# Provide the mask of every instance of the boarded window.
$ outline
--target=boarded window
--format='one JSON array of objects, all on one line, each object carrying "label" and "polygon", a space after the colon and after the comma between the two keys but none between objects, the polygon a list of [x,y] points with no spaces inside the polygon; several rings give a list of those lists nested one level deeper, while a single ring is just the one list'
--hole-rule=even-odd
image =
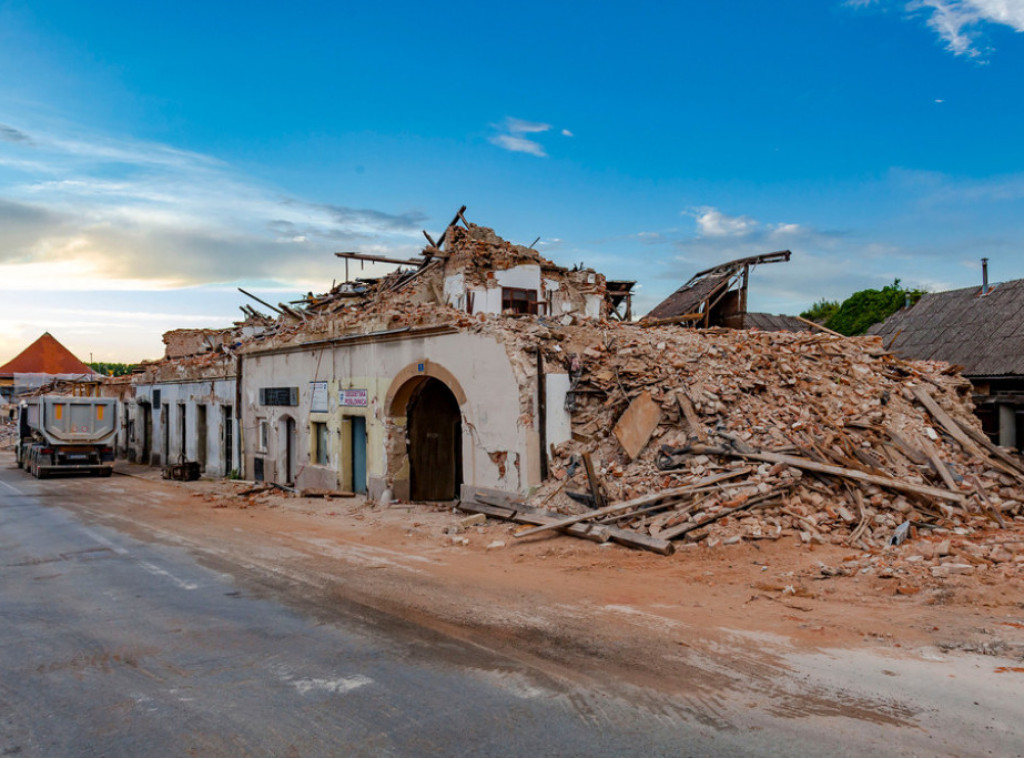
[{"label": "boarded window", "polygon": [[538,307],[537,290],[518,288],[502,287],[502,312],[510,311],[514,313],[529,314],[538,315]]}]

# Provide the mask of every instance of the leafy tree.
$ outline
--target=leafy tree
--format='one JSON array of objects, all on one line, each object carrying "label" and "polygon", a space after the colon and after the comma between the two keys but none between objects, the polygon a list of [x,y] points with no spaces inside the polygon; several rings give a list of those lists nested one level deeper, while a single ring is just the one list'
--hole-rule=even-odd
[{"label": "leafy tree", "polygon": [[85,364],[95,371],[106,376],[120,376],[130,374],[137,364],[132,364],[105,362],[94,362]]},{"label": "leafy tree", "polygon": [[815,303],[806,311],[800,314],[802,318],[808,319],[820,323],[824,323],[837,313],[841,304],[837,301],[831,301],[823,298]]},{"label": "leafy tree", "polygon": [[905,289],[900,284],[900,279],[895,279],[892,285],[887,285],[880,290],[868,289],[854,293],[841,304],[838,309],[825,323],[825,327],[849,336],[863,334],[874,324],[883,321],[905,305],[908,297],[912,306],[925,292],[919,289]]}]

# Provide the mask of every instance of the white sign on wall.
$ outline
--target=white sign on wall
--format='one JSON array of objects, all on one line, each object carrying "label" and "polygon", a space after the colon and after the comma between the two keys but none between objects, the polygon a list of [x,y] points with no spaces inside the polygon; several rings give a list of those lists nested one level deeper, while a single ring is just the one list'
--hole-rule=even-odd
[{"label": "white sign on wall", "polygon": [[328,382],[324,381],[320,382],[311,382],[311,403],[310,412],[324,413],[328,412]]},{"label": "white sign on wall", "polygon": [[339,405],[351,407],[366,407],[368,404],[368,391],[365,389],[348,389],[339,391]]}]

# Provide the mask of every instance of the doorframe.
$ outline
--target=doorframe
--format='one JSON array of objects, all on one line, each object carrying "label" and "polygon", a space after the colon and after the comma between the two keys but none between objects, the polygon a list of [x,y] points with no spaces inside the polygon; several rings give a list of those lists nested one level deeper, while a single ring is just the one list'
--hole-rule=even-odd
[{"label": "doorframe", "polygon": [[[429,378],[438,379],[453,393],[465,424],[468,396],[454,374],[442,365],[425,359],[408,365],[397,373],[389,386],[384,405],[388,417],[386,433],[387,464],[386,481],[397,499],[409,499],[411,487],[410,474],[410,462],[406,445],[408,403],[416,389]],[[462,478],[465,483],[465,472],[467,436],[464,432],[461,436],[463,471]]]}]

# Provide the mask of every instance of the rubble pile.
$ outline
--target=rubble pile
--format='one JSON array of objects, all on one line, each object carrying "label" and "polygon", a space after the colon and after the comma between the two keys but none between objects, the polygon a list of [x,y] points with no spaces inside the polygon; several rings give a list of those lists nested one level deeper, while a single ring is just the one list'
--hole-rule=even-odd
[{"label": "rubble pile", "polygon": [[1019,460],[990,444],[970,410],[970,384],[944,364],[905,362],[886,352],[877,338],[840,338],[825,334],[720,330],[642,329],[630,325],[588,324],[563,328],[541,324],[518,326],[519,338],[543,339],[545,362],[570,372],[573,439],[551,449],[549,479],[530,500],[530,505],[577,516],[577,526],[608,526],[653,538],[654,550],[675,539],[712,545],[798,534],[804,542],[843,544],[870,550],[928,533],[966,535],[977,529],[1024,521],[1024,469]]}]

